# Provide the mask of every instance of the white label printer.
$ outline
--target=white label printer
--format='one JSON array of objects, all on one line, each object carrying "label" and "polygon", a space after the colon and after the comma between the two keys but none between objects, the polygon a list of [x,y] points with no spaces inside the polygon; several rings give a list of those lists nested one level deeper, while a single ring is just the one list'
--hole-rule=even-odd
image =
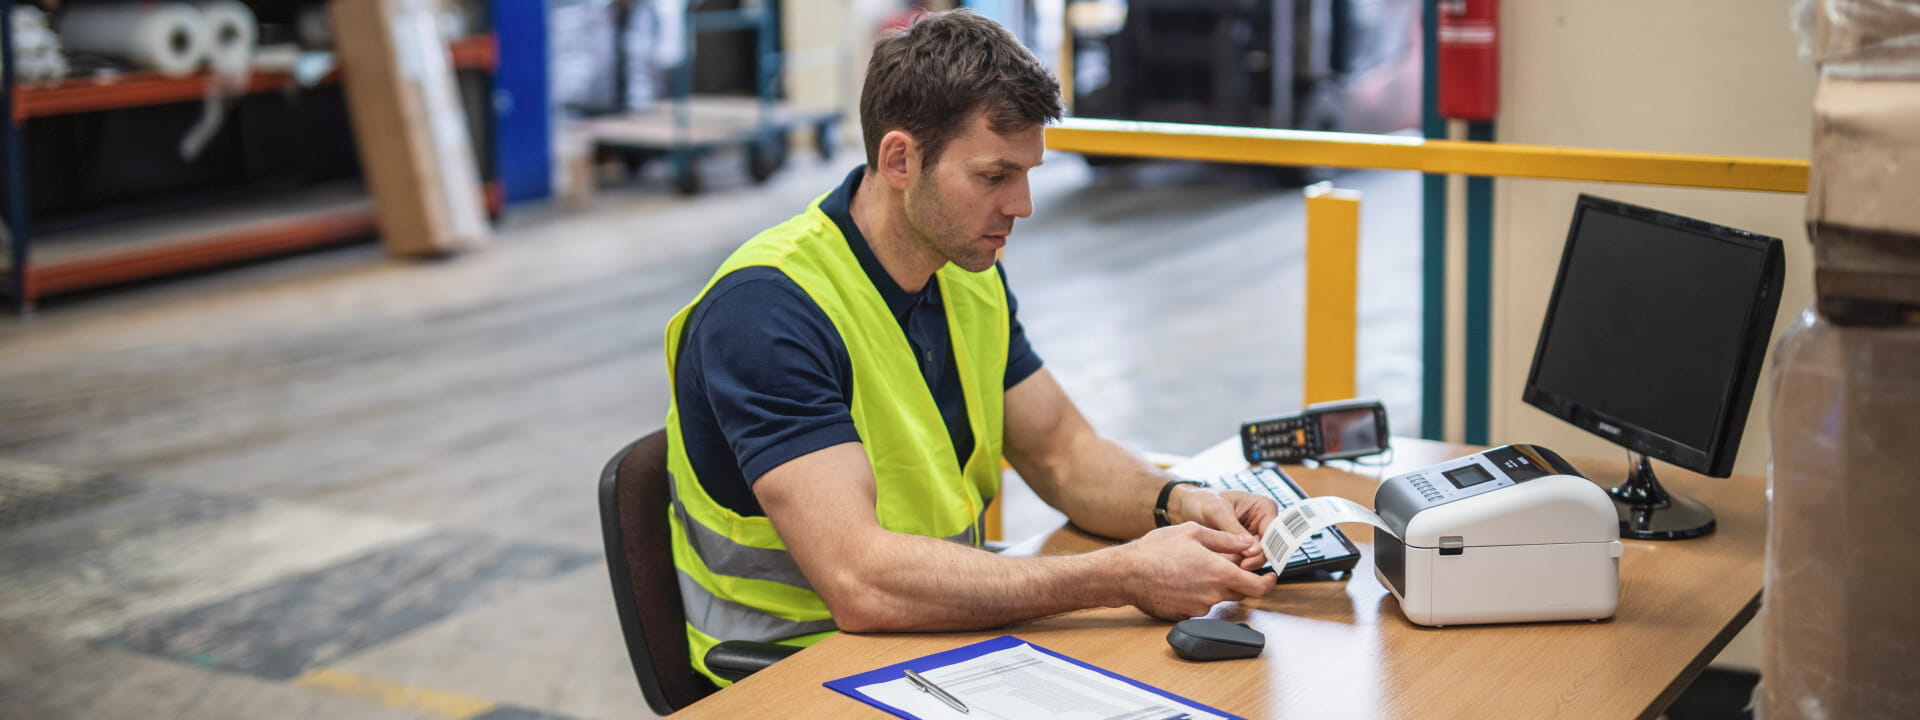
[{"label": "white label printer", "polygon": [[1376,577],[1395,594],[1409,621],[1430,626],[1464,624],[1607,619],[1614,614],[1619,598],[1618,563],[1623,551],[1616,512],[1610,497],[1553,451],[1534,445],[1508,445],[1387,479],[1377,490],[1373,506],[1391,533],[1374,531]]}]

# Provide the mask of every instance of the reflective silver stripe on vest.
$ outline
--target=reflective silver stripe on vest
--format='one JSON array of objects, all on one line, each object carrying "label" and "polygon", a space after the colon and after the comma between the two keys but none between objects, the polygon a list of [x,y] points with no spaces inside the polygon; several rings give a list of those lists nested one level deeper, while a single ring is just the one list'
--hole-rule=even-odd
[{"label": "reflective silver stripe on vest", "polygon": [[[672,494],[672,507],[686,533],[687,541],[712,573],[772,581],[811,591],[811,584],[787,551],[743,545],[692,519],[676,490]],[[976,525],[943,539],[972,547],[977,546],[975,539]]]},{"label": "reflective silver stripe on vest", "polygon": [[743,545],[692,519],[676,492],[672,505],[686,531],[686,539],[711,572],[716,574],[772,581],[811,591],[810,583],[787,551]]},{"label": "reflective silver stripe on vest", "polygon": [[720,640],[741,640],[761,642],[771,642],[813,633],[837,630],[837,625],[830,619],[811,621],[792,621],[769,614],[757,609],[713,595],[684,571],[679,571],[677,575],[688,623],[705,634]]}]

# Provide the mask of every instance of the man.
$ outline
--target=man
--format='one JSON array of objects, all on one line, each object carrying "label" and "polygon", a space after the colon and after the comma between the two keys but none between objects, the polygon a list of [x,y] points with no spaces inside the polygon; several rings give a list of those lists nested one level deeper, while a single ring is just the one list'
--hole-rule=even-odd
[{"label": "man", "polygon": [[[1010,32],[967,10],[933,14],[876,44],[860,105],[868,163],[799,215],[743,244],[667,328],[667,356],[674,389],[667,431],[675,497],[671,521],[694,665],[706,674],[704,653],[729,638],[806,645],[831,632],[974,630],[1087,607],[1131,605],[1165,620],[1205,614],[1214,603],[1265,594],[1274,580],[1249,571],[1264,562],[1253,535],[1277,514],[1271,499],[1183,484],[1095,433],[1034,354],[1016,318],[1016,305],[995,262],[1017,219],[1032,214],[1027,173],[1043,161],[1043,125],[1060,117],[1058,85]],[[1003,454],[1042,498],[1087,531],[1134,542],[1076,557],[1011,558],[980,550],[979,517],[997,490]]]}]

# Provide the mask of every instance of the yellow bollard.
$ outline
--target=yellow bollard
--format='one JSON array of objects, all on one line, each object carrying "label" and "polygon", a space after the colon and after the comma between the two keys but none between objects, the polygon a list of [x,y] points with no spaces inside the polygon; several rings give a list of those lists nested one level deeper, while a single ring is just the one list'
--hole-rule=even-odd
[{"label": "yellow bollard", "polygon": [[1356,397],[1358,242],[1360,192],[1355,190],[1334,188],[1330,182],[1320,182],[1305,189],[1306,225],[1304,376],[1304,402],[1310,404]]},{"label": "yellow bollard", "polygon": [[[1003,540],[1003,498],[1005,493],[1003,489],[1001,496],[991,499],[983,509],[981,521],[981,533],[983,541],[992,542],[998,542]],[[1000,463],[1000,470],[1003,480],[1003,486],[1006,474],[1012,469],[1009,463],[1003,457]]]}]

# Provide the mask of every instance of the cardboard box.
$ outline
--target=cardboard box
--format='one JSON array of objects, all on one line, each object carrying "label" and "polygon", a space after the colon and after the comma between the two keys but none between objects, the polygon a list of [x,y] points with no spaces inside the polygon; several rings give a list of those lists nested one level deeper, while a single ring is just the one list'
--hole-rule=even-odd
[{"label": "cardboard box", "polygon": [[1814,134],[1807,200],[1808,232],[1815,245],[1816,283],[1822,311],[1843,322],[1864,308],[1877,306],[1883,316],[1920,311],[1920,81],[1867,80],[1822,76],[1816,95],[1813,126]]},{"label": "cardboard box", "polygon": [[328,8],[359,155],[374,202],[382,242],[391,255],[403,257],[438,256],[482,246],[488,235],[480,178],[446,46],[437,28],[436,0],[333,0]]}]

